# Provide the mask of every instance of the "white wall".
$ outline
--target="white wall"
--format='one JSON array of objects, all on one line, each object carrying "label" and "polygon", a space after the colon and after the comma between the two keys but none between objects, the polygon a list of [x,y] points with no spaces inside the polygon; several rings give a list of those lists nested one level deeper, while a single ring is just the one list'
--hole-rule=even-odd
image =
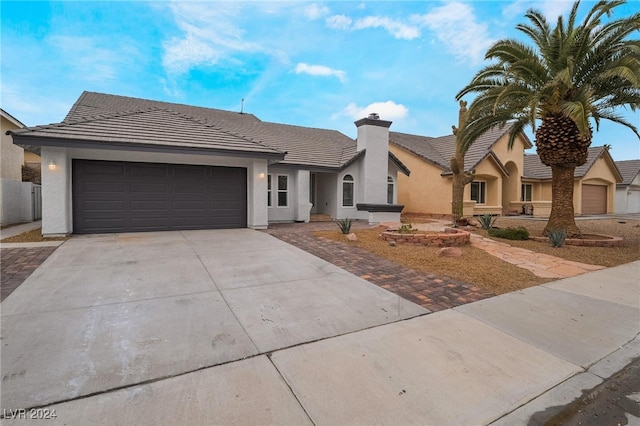
[{"label": "white wall", "polygon": [[7,225],[33,221],[33,206],[32,199],[33,183],[29,182],[23,182],[12,179],[1,178],[0,181],[0,192],[3,199],[1,206],[1,216],[0,221],[2,225]]},{"label": "white wall", "polygon": [[[310,172],[307,170],[295,170],[295,169],[273,166],[268,168],[272,181],[272,202],[270,207],[268,207],[268,216],[269,222],[309,222],[310,218],[310,213],[312,205],[309,201],[309,192]],[[278,176],[287,176],[288,181],[287,198],[287,206],[278,206]]]},{"label": "white wall", "polygon": [[[184,154],[172,154],[151,152],[59,148],[51,147],[42,147],[41,151],[42,163],[42,181],[43,235],[67,235],[73,232],[72,201],[72,159],[168,163],[237,167],[247,167],[247,221],[248,227],[260,229],[267,227],[266,187],[267,160],[246,158]],[[52,162],[56,164],[55,170],[50,170],[48,166]]]}]

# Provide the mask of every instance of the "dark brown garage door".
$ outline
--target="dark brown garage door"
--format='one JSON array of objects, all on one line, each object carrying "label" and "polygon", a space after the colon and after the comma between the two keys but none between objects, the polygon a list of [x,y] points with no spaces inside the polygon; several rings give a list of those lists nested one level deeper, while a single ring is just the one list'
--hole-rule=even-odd
[{"label": "dark brown garage door", "polygon": [[599,185],[585,185],[582,186],[582,214],[586,215],[593,214],[607,214],[607,187]]},{"label": "dark brown garage door", "polygon": [[247,199],[246,168],[238,168],[149,163],[73,160],[73,219],[75,233],[94,233],[229,228],[242,228],[247,226]]}]

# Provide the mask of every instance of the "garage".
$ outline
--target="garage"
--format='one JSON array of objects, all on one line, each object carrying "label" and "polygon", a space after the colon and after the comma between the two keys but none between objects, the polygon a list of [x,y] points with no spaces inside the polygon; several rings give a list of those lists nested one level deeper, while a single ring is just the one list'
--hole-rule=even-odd
[{"label": "garage", "polygon": [[584,184],[582,187],[582,215],[603,214],[607,214],[607,187],[602,185],[590,185]]},{"label": "garage", "polygon": [[86,160],[72,160],[73,233],[99,233],[233,228],[243,228],[247,226],[247,168],[175,164]]}]

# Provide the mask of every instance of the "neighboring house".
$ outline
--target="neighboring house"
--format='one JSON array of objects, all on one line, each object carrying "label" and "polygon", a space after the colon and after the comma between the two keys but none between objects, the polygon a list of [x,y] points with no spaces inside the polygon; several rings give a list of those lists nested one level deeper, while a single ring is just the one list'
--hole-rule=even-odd
[{"label": "neighboring house", "polygon": [[[465,156],[465,171],[475,170],[475,180],[464,188],[463,216],[490,214],[531,214],[537,217],[548,217],[551,209],[551,168],[543,165],[537,155],[525,154],[525,150],[531,148],[532,144],[524,134],[517,136],[512,149],[508,150],[508,134],[510,126],[489,130],[473,144]],[[404,213],[418,213],[447,216],[451,214],[452,180],[450,161],[455,151],[455,135],[434,138],[390,132],[390,151],[411,170],[411,176],[399,176],[398,203],[405,205]],[[587,163],[575,169],[574,206],[576,215],[613,213],[615,185],[622,179],[607,149],[603,147],[590,148]]]},{"label": "neighboring house", "polygon": [[[576,168],[574,176],[574,214],[579,215],[614,214],[616,183],[622,182],[622,177],[606,147],[590,147],[586,164]],[[537,155],[527,154],[524,159],[525,171],[522,178],[523,186],[527,187],[527,196],[523,204],[532,206],[534,216],[543,217],[548,217],[551,209],[551,181],[552,175],[550,167],[543,165]]]},{"label": "neighboring house", "polygon": [[615,203],[615,213],[619,214],[640,213],[640,160],[628,160],[624,161],[617,161],[615,163],[622,177],[622,182],[617,184],[616,188]]},{"label": "neighboring house", "polygon": [[[508,149],[508,133],[511,127],[507,126],[501,129],[495,128],[486,133],[473,144],[465,156],[465,171],[475,170],[475,180],[465,187],[463,212],[464,216],[491,214],[499,214],[521,208],[517,203],[521,198],[521,186],[520,177],[524,171],[523,158],[524,150],[533,147],[524,133],[515,139],[512,151]],[[455,152],[455,135],[450,135],[436,138],[392,132],[390,132],[390,151],[411,170],[411,176],[399,176],[399,185],[398,202],[405,206],[404,213],[424,213],[436,215],[451,215],[452,173],[449,163]]]},{"label": "neighboring house", "polygon": [[308,222],[312,212],[329,215],[334,219],[349,218],[367,219],[371,223],[399,219],[402,206],[396,205],[398,172],[409,174],[408,169],[388,151],[389,121],[381,120],[375,115],[357,121],[357,141],[335,131],[263,122],[253,115],[185,105],[88,92],[83,92],[62,123],[28,128],[11,132],[16,144],[41,147],[43,192],[43,234],[48,235],[79,233],[248,227],[258,229],[266,228],[269,222],[290,221]]},{"label": "neighboring house", "polygon": [[0,221],[3,226],[17,223],[33,221],[38,215],[34,213],[33,197],[34,185],[29,182],[22,182],[22,168],[25,156],[23,148],[14,144],[11,137],[5,132],[25,128],[24,124],[4,110],[0,109],[1,122],[0,127],[1,136],[0,173],[1,182],[0,187]]}]

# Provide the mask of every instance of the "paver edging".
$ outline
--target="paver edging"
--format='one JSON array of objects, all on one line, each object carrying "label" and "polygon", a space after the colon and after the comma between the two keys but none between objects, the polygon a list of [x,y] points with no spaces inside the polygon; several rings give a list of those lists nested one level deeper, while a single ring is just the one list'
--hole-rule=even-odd
[{"label": "paver edging", "polygon": [[[619,237],[601,234],[588,234],[592,236],[600,237],[603,239],[565,239],[564,244],[567,245],[589,247],[618,247],[622,246],[623,242],[623,238]],[[541,242],[547,242],[549,241],[548,237],[544,237],[530,236],[529,239],[534,241]]]},{"label": "paver edging", "polygon": [[380,234],[380,237],[389,242],[393,241],[397,243],[422,244],[421,245],[436,247],[457,247],[470,244],[471,233],[453,228],[445,228],[444,232],[432,233],[401,233],[390,231],[385,231]]}]

